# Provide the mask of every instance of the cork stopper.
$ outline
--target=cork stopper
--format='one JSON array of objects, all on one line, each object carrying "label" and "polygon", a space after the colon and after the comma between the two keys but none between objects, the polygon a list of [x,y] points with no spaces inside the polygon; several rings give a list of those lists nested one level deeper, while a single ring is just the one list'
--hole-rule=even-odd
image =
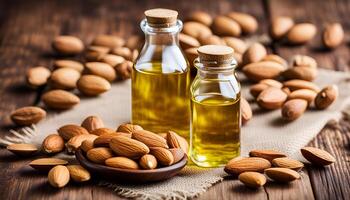
[{"label": "cork stopper", "polygon": [[206,45],[198,48],[199,58],[201,62],[215,62],[219,64],[223,63],[227,63],[227,64],[231,63],[234,58],[234,50],[230,47],[222,45]]},{"label": "cork stopper", "polygon": [[174,10],[159,8],[155,8],[157,9],[151,9],[144,12],[145,16],[146,16],[147,22],[150,26],[155,27],[169,27],[175,25],[177,20],[178,12]]}]

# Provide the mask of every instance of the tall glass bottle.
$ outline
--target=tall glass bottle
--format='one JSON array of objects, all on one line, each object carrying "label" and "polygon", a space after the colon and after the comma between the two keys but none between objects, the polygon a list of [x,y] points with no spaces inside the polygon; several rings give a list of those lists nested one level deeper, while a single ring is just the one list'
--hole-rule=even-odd
[{"label": "tall glass bottle", "polygon": [[190,73],[187,61],[184,56],[179,46],[178,35],[182,28],[182,22],[177,19],[178,12],[166,9],[153,9],[145,11],[146,18],[141,23],[141,27],[145,35],[145,44],[133,68],[132,77],[132,123],[140,125],[144,128],[159,133],[170,130],[174,131],[187,138],[189,137],[189,126],[190,116],[189,95]]},{"label": "tall glass bottle", "polygon": [[241,124],[240,113],[240,85],[235,76],[234,70],[236,63],[233,57],[233,49],[227,46],[215,45],[202,46],[198,49],[199,57],[195,61],[194,65],[198,70],[197,74],[191,86],[191,120],[190,155],[193,162],[198,165],[204,167],[215,167],[224,165],[231,159],[240,155],[240,128]]}]

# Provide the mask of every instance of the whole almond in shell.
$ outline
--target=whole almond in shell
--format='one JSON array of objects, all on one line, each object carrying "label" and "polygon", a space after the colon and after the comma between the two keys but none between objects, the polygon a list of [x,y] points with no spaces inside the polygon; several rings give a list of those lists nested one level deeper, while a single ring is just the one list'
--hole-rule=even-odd
[{"label": "whole almond in shell", "polygon": [[87,153],[89,150],[94,148],[95,147],[94,145],[94,141],[88,140],[86,140],[82,142],[80,148],[83,152]]},{"label": "whole almond in shell", "polygon": [[313,165],[320,166],[324,166],[329,165],[335,162],[336,161],[334,157],[329,153],[328,152],[317,148],[311,147],[305,147],[301,149],[301,152],[305,159],[312,163]]},{"label": "whole almond in shell", "polygon": [[46,117],[46,111],[38,107],[32,106],[29,106],[25,107],[19,108],[12,112],[10,116],[12,121],[16,124],[22,126],[28,126],[32,124],[36,124],[37,123]]},{"label": "whole almond in shell", "polygon": [[261,61],[267,54],[266,48],[260,43],[256,42],[254,43],[248,47],[248,48],[243,54],[243,64],[247,64],[254,63]]},{"label": "whole almond in shell", "polygon": [[207,36],[199,37],[198,40],[202,46],[205,45],[225,45],[225,42],[219,37],[215,35],[211,35]]},{"label": "whole almond in shell", "polygon": [[289,31],[287,35],[287,40],[288,38],[289,43],[294,44],[302,44],[307,42],[311,40],[316,34],[317,30],[316,26],[310,23],[301,23],[293,26]]},{"label": "whole almond in shell", "polygon": [[256,19],[256,18],[251,15],[245,13],[237,12],[230,12],[230,13],[226,15],[235,21],[239,24],[241,28],[243,33],[251,34],[257,31],[258,27],[258,23]]},{"label": "whole almond in shell", "polygon": [[56,60],[53,65],[55,69],[64,68],[70,68],[75,70],[79,72],[80,74],[84,69],[84,65],[81,63],[77,61],[71,60]]},{"label": "whole almond in shell", "polygon": [[262,174],[257,172],[242,172],[238,177],[239,180],[245,185],[252,188],[258,188],[264,185],[265,185],[266,181],[266,177]]},{"label": "whole almond in shell", "polygon": [[192,21],[188,21],[190,22],[185,22],[183,26],[183,33],[187,35],[191,36],[197,39],[201,36],[205,36],[213,34],[212,33],[212,31],[206,26],[201,23]]},{"label": "whole almond in shell", "polygon": [[54,158],[39,158],[41,159],[37,159],[30,162],[29,165],[30,166],[35,169],[41,171],[47,172],[48,171],[54,167],[58,165],[64,165],[68,164],[68,161],[62,159]]},{"label": "whole almond in shell", "polygon": [[133,62],[126,60],[128,61],[125,61],[117,65],[116,65],[115,69],[118,76],[120,78],[123,80],[128,79],[131,77],[132,71]]},{"label": "whole almond in shell", "polygon": [[53,40],[52,45],[53,49],[57,52],[64,55],[73,55],[81,53],[84,49],[84,45],[82,41],[78,38],[73,36],[58,36]]},{"label": "whole almond in shell", "polygon": [[64,141],[62,137],[56,134],[49,134],[44,140],[42,144],[42,151],[48,154],[58,153],[62,151],[63,151],[65,146]]},{"label": "whole almond in shell", "polygon": [[300,90],[295,90],[289,94],[288,95],[288,100],[295,99],[303,99],[307,101],[309,105],[313,102],[316,97],[317,93],[315,91],[307,89],[298,89]]},{"label": "whole almond in shell", "polygon": [[138,125],[135,125],[127,123],[126,124],[122,124],[117,128],[117,132],[122,132],[131,134],[133,132],[137,130],[143,130],[143,128],[142,127]]},{"label": "whole almond in shell", "polygon": [[209,27],[212,23],[213,20],[211,16],[206,12],[202,11],[196,11],[192,12],[188,18],[189,21],[195,21],[203,24],[204,25],[208,26]]},{"label": "whole almond in shell", "polygon": [[279,88],[281,89],[283,86],[284,85],[280,82],[276,80],[272,79],[264,79],[260,81],[259,82],[259,83],[268,85],[268,86],[272,87]]},{"label": "whole almond in shell", "polygon": [[52,72],[50,79],[50,84],[51,84],[53,88],[69,90],[76,88],[76,86],[77,82],[80,77],[80,73],[74,69],[70,68],[59,68]]},{"label": "whole almond in shell", "polygon": [[117,48],[113,48],[111,51],[111,54],[114,54],[122,57],[128,60],[132,60],[132,52],[129,48],[125,47],[115,47]]},{"label": "whole almond in shell", "polygon": [[50,70],[45,67],[41,66],[37,66],[29,69],[26,74],[26,78],[27,82],[30,87],[35,88],[42,86],[46,84],[51,74]]},{"label": "whole almond in shell", "polygon": [[228,17],[224,16],[219,16],[215,17],[211,26],[212,29],[214,33],[220,36],[231,36],[236,37],[240,36],[242,31],[241,28],[237,22]]},{"label": "whole almond in shell", "polygon": [[158,147],[169,148],[165,139],[158,135],[150,131],[144,130],[134,130],[132,134],[132,138],[139,141],[143,143],[149,147]]},{"label": "whole almond in shell", "polygon": [[112,54],[105,54],[107,55],[103,55],[98,61],[103,62],[108,64],[112,67],[114,68],[115,67],[119,64],[123,63],[125,60],[126,59],[121,56],[116,55]]},{"label": "whole almond in shell", "polygon": [[80,102],[80,101],[79,97],[69,92],[62,90],[52,90],[47,92],[42,96],[42,100],[47,107],[54,109],[64,110],[65,109],[69,109],[71,108]]},{"label": "whole almond in shell", "polygon": [[184,155],[185,157],[185,152],[180,148],[172,148],[168,150],[172,153],[174,160],[173,164],[177,163],[178,162],[183,159]]},{"label": "whole almond in shell", "polygon": [[299,173],[291,169],[285,168],[281,168],[278,167],[274,168],[270,168],[265,170],[265,173],[267,176],[275,181],[285,183],[293,181],[300,178],[300,177]]},{"label": "whole almond in shell", "polygon": [[106,159],[113,157],[113,153],[111,149],[104,147],[98,147],[89,150],[86,155],[89,160],[95,163],[102,164],[104,163]]},{"label": "whole almond in shell", "polygon": [[106,134],[113,134],[117,133],[112,129],[108,128],[97,128],[99,129],[95,129],[89,133],[99,136]]},{"label": "whole almond in shell", "polygon": [[30,156],[34,154],[38,151],[38,148],[33,144],[20,143],[16,144],[11,144],[6,147],[7,149],[8,150],[17,155],[22,156]]},{"label": "whole almond in shell", "polygon": [[301,89],[307,89],[312,90],[319,93],[320,89],[315,83],[303,80],[295,79],[292,80],[290,80],[283,83],[283,87],[287,87],[288,88],[292,91],[298,90]]},{"label": "whole almond in shell", "polygon": [[275,150],[253,150],[249,152],[249,156],[254,157],[258,157],[263,158],[271,162],[273,159],[282,157],[286,157],[287,156],[283,153]]},{"label": "whole almond in shell", "polygon": [[257,98],[255,97],[258,97],[261,92],[266,89],[270,87],[271,86],[265,85],[267,84],[258,83],[253,85],[250,88],[250,93],[253,97]]},{"label": "whole almond in shell", "polygon": [[124,157],[113,157],[106,160],[105,159],[105,164],[108,166],[116,168],[127,169],[139,169],[138,165],[134,160]]},{"label": "whole almond in shell", "polygon": [[90,180],[91,176],[89,172],[80,165],[68,165],[67,167],[69,171],[70,177],[70,178],[76,182],[84,182]]},{"label": "whole almond in shell", "polygon": [[241,54],[242,54],[246,51],[247,47],[247,44],[242,40],[238,38],[234,37],[224,37],[222,38],[223,40],[226,44],[228,46],[234,49],[234,52]]},{"label": "whole almond in shell", "polygon": [[186,49],[195,47],[199,47],[200,45],[199,41],[195,38],[191,36],[181,33],[179,35],[179,41],[180,45],[182,48],[182,49],[186,50]]},{"label": "whole almond in shell", "polygon": [[276,62],[286,67],[288,66],[288,65],[287,61],[280,56],[275,54],[269,54],[265,56],[262,60],[263,61],[271,61]]},{"label": "whole almond in shell", "polygon": [[317,95],[314,101],[317,109],[325,109],[328,107],[337,99],[338,95],[338,87],[335,85],[331,85],[322,89]]},{"label": "whole almond in shell", "polygon": [[323,32],[322,39],[324,46],[328,47],[329,48],[334,48],[338,46],[343,42],[344,38],[344,31],[341,24],[339,23],[334,23],[327,25]]},{"label": "whole almond in shell", "polygon": [[95,37],[92,42],[92,45],[98,46],[102,46],[110,48],[120,47],[124,45],[125,44],[125,40],[122,38],[118,36],[112,35],[99,35]]},{"label": "whole almond in shell", "polygon": [[156,157],[158,162],[159,163],[164,166],[169,166],[173,164],[174,163],[174,159],[173,155],[168,149],[160,147],[151,147],[150,149],[150,153]]},{"label": "whole almond in shell", "polygon": [[298,119],[304,113],[308,106],[308,102],[306,100],[302,99],[293,99],[286,101],[282,107],[281,112],[283,119],[287,120],[288,121],[292,121]]},{"label": "whole almond in shell", "polygon": [[273,39],[277,40],[280,39],[286,35],[290,29],[294,26],[294,22],[292,18],[284,16],[281,16],[274,18],[271,23],[270,34],[271,35]]},{"label": "whole almond in shell", "polygon": [[304,67],[300,66],[302,67],[296,67],[290,68],[282,72],[281,74],[284,78],[288,80],[293,79],[297,79],[309,81],[313,81],[316,77],[318,73],[317,69],[308,67]]},{"label": "whole almond in shell", "polygon": [[89,132],[91,133],[92,131],[96,129],[103,128],[104,126],[103,120],[98,116],[88,116],[88,117],[84,119],[81,125],[84,128]]},{"label": "whole almond in shell", "polygon": [[84,128],[80,126],[72,124],[68,124],[61,127],[57,130],[59,134],[64,140],[68,140],[74,137],[74,136],[86,134],[86,135],[90,133]]},{"label": "whole almond in shell", "polygon": [[265,109],[271,110],[281,108],[287,98],[287,94],[280,89],[272,87],[269,87],[261,92],[257,98],[257,102],[259,106]]},{"label": "whole almond in shell", "polygon": [[292,169],[297,171],[301,170],[304,166],[305,165],[301,162],[297,160],[292,159],[287,157],[284,157],[280,158],[276,158],[272,160],[272,162],[273,166],[278,167],[287,168]]},{"label": "whole almond in shell", "polygon": [[109,144],[112,138],[119,136],[121,136],[115,132],[111,133],[103,134],[97,137],[94,141],[94,146],[99,147],[109,147]]},{"label": "whole almond in shell", "polygon": [[84,64],[86,65],[87,73],[101,77],[109,81],[110,82],[114,81],[116,78],[116,73],[114,69],[109,64],[101,62],[88,62]]},{"label": "whole almond in shell", "polygon": [[118,137],[113,137],[110,142],[110,148],[118,155],[127,157],[132,159],[136,159],[141,157],[146,154],[148,154],[150,150],[149,149],[145,144],[137,140],[133,139],[123,136],[116,136]]},{"label": "whole almond in shell", "polygon": [[257,82],[260,81],[264,79],[273,79],[278,77],[279,76],[281,72],[285,70],[285,67],[275,62],[269,61],[260,61],[262,62],[253,63],[246,65],[243,68],[243,72],[249,80]]},{"label": "whole almond in shell", "polygon": [[71,138],[66,144],[67,149],[69,153],[73,153],[81,146],[82,142],[88,140],[93,142],[98,136],[91,134],[81,134],[83,135],[78,135]]},{"label": "whole almond in shell", "polygon": [[252,110],[248,102],[245,98],[241,97],[240,106],[241,112],[242,124],[245,124],[252,118],[253,114]]},{"label": "whole almond in shell", "polygon": [[110,83],[105,79],[95,75],[84,75],[78,80],[77,84],[77,87],[79,91],[88,96],[96,96],[101,94],[109,90],[111,87]]},{"label": "whole almond in shell", "polygon": [[60,188],[64,187],[69,182],[70,178],[70,176],[68,168],[65,166],[59,165],[54,167],[49,171],[48,176],[48,180],[49,182],[53,187]]},{"label": "whole almond in shell", "polygon": [[250,157],[246,158],[236,158],[229,161],[226,165],[224,169],[225,172],[232,175],[238,175],[241,173],[250,171],[253,172],[262,172],[266,169],[271,167],[271,165],[269,161],[263,158],[255,157]]},{"label": "whole almond in shell", "polygon": [[140,164],[141,168],[146,169],[155,169],[157,166],[157,160],[154,156],[150,154],[145,154],[147,155],[142,156],[139,161],[139,166]]},{"label": "whole almond in shell", "polygon": [[307,67],[316,69],[317,67],[317,63],[315,59],[309,56],[303,55],[295,55],[292,59],[292,65],[295,67]]}]

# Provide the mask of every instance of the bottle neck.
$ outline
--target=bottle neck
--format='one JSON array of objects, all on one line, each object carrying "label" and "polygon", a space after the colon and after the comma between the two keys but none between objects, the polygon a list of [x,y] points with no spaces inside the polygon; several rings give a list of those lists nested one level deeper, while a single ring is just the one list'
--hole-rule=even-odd
[{"label": "bottle neck", "polygon": [[179,33],[182,29],[182,22],[178,19],[177,23],[172,26],[168,27],[158,27],[150,26],[147,22],[146,20],[143,20],[140,25],[142,30],[145,34],[145,39],[146,45],[179,45],[179,41],[178,36]]},{"label": "bottle neck", "polygon": [[227,62],[222,63],[201,61],[197,58],[194,63],[194,64],[197,69],[197,77],[205,79],[205,78],[214,79],[229,79],[233,77],[231,76],[235,76],[234,71],[237,64],[238,63],[234,60]]}]

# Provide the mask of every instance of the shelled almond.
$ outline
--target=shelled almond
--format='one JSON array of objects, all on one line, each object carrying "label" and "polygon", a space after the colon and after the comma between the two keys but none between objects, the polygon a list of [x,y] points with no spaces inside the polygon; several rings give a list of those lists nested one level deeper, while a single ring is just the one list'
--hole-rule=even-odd
[{"label": "shelled almond", "polygon": [[17,125],[26,126],[37,123],[46,117],[46,111],[39,107],[32,106],[29,106],[25,107],[19,108],[12,112],[10,116],[12,121]]}]

